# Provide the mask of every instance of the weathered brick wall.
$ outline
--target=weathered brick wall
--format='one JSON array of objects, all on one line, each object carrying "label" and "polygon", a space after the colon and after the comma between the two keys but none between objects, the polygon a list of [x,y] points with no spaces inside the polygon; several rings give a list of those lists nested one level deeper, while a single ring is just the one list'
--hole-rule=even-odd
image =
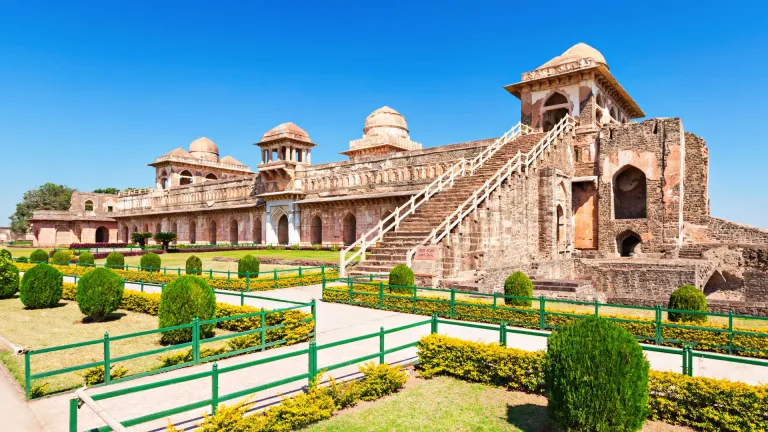
[{"label": "weathered brick wall", "polygon": [[743,224],[741,224],[718,218],[713,217],[709,219],[709,237],[713,240],[725,243],[731,243],[754,244],[768,245],[768,230],[758,228]]},{"label": "weathered brick wall", "polygon": [[691,133],[685,132],[685,167],[683,215],[686,222],[705,225],[709,220],[708,174],[708,149],[703,139]]},{"label": "weathered brick wall", "polygon": [[698,278],[699,266],[696,262],[683,263],[671,261],[667,262],[656,260],[598,260],[576,259],[574,267],[574,279],[590,279],[598,292],[606,293],[609,297],[647,299],[668,299],[669,295],[678,287],[687,284],[696,285]]},{"label": "weathered brick wall", "polygon": [[355,235],[356,239],[360,238],[363,234],[374,228],[382,219],[390,214],[398,207],[406,202],[411,197],[397,197],[336,202],[331,205],[327,203],[323,203],[302,205],[300,217],[301,222],[300,231],[301,242],[309,244],[318,243],[312,236],[312,227],[313,221],[317,216],[321,222],[320,239],[322,244],[342,244],[344,240],[344,219],[350,214],[354,216],[356,222]]}]

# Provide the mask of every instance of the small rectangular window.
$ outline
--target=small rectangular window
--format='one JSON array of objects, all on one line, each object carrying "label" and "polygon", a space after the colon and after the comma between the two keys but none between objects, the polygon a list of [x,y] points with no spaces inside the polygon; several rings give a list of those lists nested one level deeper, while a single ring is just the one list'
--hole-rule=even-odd
[{"label": "small rectangular window", "polygon": [[113,207],[112,206],[108,206],[107,209],[108,212],[112,212],[113,211]]}]

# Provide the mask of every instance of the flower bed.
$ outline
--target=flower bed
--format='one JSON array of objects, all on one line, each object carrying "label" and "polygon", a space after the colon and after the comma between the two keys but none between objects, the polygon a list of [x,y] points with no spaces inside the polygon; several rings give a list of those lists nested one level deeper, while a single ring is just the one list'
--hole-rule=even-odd
[{"label": "flower bed", "polygon": [[101,248],[124,248],[134,244],[122,243],[73,243],[69,245],[69,249],[80,249]]}]

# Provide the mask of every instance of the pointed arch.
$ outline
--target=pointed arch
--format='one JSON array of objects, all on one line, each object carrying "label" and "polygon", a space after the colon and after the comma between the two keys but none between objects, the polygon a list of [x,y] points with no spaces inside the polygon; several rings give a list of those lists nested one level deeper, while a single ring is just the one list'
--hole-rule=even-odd
[{"label": "pointed arch", "polygon": [[231,244],[236,246],[239,242],[239,227],[238,223],[236,219],[232,219],[230,222],[230,232],[229,239]]},{"label": "pointed arch", "polygon": [[312,245],[319,244],[323,244],[323,227],[322,220],[321,216],[316,214],[312,217],[310,225],[310,242]]},{"label": "pointed arch", "polygon": [[631,257],[642,251],[641,250],[642,239],[640,235],[631,230],[626,230],[618,235],[616,238],[617,250],[621,257]]},{"label": "pointed arch", "polygon": [[354,243],[357,239],[356,228],[356,218],[353,213],[349,212],[344,216],[343,221],[342,227],[343,237],[343,241],[345,245],[350,245]]},{"label": "pointed arch", "polygon": [[257,244],[261,244],[262,242],[262,222],[261,218],[257,217],[255,219],[254,217],[253,228],[253,243]]},{"label": "pointed arch", "polygon": [[613,197],[614,219],[635,219],[647,217],[647,180],[644,172],[636,167],[631,165],[626,165],[615,173],[613,184]]},{"label": "pointed arch", "polygon": [[196,244],[196,221],[194,220],[190,220],[189,225],[189,243],[192,244]]},{"label": "pointed arch", "polygon": [[217,225],[215,221],[211,220],[209,223],[209,244],[213,245],[217,244]]},{"label": "pointed arch", "polygon": [[103,226],[101,226],[96,229],[95,236],[95,242],[98,243],[105,243],[109,242],[109,230]]}]

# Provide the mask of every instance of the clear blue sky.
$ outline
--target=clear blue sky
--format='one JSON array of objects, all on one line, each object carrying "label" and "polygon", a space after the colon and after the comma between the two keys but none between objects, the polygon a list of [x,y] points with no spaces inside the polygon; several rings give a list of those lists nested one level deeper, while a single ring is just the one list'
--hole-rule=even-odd
[{"label": "clear blue sky", "polygon": [[765,77],[768,66],[768,34],[762,2],[641,2],[587,2],[581,11],[577,3],[548,1],[517,7],[518,2],[316,1],[171,2],[167,1],[41,1],[28,0],[0,4],[0,225],[4,225],[24,191],[50,181],[88,191],[103,187],[147,187],[153,184],[153,170],[145,165],[154,158],[204,135],[218,143],[222,155],[229,154],[254,168],[260,152],[252,146],[268,128],[291,120],[306,130],[318,145],[312,157],[315,163],[340,160],[349,140],[361,137],[364,118],[377,107],[389,105],[407,117],[413,139],[430,146],[497,136],[519,120],[519,101],[501,88],[581,40],[602,51],[616,77],[650,117],[682,117],[686,130],[704,136],[710,149],[710,192],[712,215],[768,228],[768,190],[766,183],[768,92]]}]

